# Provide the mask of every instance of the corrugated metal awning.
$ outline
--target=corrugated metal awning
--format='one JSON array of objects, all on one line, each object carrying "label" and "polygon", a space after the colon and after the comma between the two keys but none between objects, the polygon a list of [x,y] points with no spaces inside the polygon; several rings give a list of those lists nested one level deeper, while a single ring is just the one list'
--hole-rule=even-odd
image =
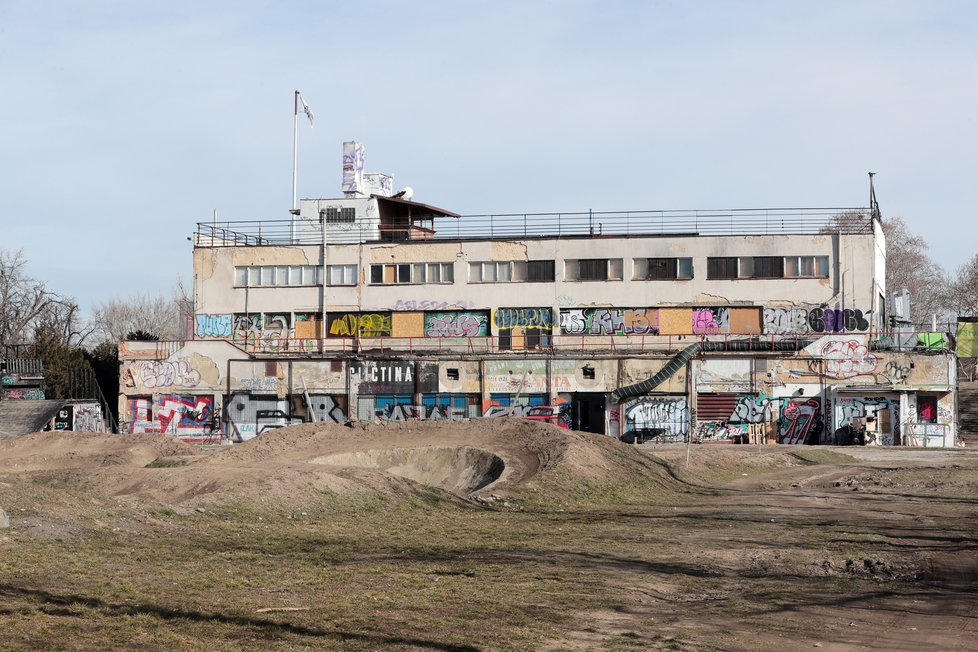
[{"label": "corrugated metal awning", "polygon": [[389,203],[390,204],[417,210],[417,214],[411,216],[417,219],[429,219],[433,217],[460,217],[459,214],[426,204],[412,201],[396,197],[387,197],[382,195],[372,194],[371,197],[377,199],[379,204]]}]

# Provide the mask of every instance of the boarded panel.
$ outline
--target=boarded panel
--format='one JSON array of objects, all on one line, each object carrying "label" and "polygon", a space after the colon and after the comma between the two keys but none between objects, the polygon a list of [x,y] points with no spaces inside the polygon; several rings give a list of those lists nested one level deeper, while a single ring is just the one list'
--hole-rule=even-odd
[{"label": "boarded panel", "polygon": [[692,334],[692,309],[670,308],[664,308],[659,310],[659,335],[683,335]]},{"label": "boarded panel", "polygon": [[420,312],[394,312],[391,316],[391,329],[393,337],[424,337],[424,313]]},{"label": "boarded panel", "polygon": [[697,419],[700,421],[724,421],[728,420],[736,407],[738,400],[738,395],[734,394],[707,394],[701,393],[697,395]]},{"label": "boarded panel", "polygon": [[300,339],[318,339],[319,335],[321,322],[319,320],[311,319],[310,320],[300,321],[296,321],[295,326],[295,338]]},{"label": "boarded panel", "polygon": [[730,311],[730,333],[735,334],[760,334],[761,330],[762,308],[732,308]]},{"label": "boarded panel", "polygon": [[957,355],[962,358],[978,358],[978,323],[961,321],[957,325]]}]

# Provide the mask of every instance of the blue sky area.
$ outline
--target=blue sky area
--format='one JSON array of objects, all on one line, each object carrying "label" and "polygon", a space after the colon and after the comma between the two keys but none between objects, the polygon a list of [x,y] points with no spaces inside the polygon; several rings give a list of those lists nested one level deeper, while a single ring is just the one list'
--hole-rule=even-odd
[{"label": "blue sky area", "polygon": [[952,270],[977,252],[971,189],[978,172],[976,109],[978,89],[978,5],[968,2],[579,2],[570,0],[545,2],[56,2],[4,0],[0,2],[0,249],[24,249],[33,274],[88,308],[113,296],[170,291],[178,275],[192,276],[190,234],[217,209],[221,219],[285,219],[291,202],[292,92],[299,88],[317,116],[314,129],[300,124],[300,197],[339,195],[342,140],[356,139],[366,145],[366,169],[395,174],[395,187],[413,186],[416,200],[464,213],[807,206],[861,206],[867,203],[867,171],[877,171],[877,194],[885,216],[904,216],[911,229],[927,237],[933,257]]}]

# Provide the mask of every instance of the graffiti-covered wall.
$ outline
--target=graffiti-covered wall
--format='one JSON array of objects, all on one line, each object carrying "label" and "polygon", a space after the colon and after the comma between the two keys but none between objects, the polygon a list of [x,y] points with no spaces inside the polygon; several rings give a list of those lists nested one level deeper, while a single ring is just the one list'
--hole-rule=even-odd
[{"label": "graffiti-covered wall", "polygon": [[153,433],[174,435],[185,441],[220,441],[220,425],[214,414],[214,397],[207,395],[172,395],[164,394],[147,397],[129,398],[127,407],[128,427],[129,433]]},{"label": "graffiti-covered wall", "polygon": [[657,397],[642,397],[624,403],[621,408],[625,424],[625,433],[643,431],[655,437],[655,441],[670,442],[685,441],[690,429],[690,412],[687,398]]}]

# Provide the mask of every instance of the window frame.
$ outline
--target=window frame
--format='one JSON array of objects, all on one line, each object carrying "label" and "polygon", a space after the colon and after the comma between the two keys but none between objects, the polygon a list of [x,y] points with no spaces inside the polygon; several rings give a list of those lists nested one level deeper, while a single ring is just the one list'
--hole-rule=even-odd
[{"label": "window frame", "polygon": [[[623,281],[624,258],[587,258],[585,259],[564,259],[564,280],[575,282],[594,282]],[[582,278],[581,271],[581,263],[585,263],[590,271],[594,270],[594,277]],[[601,262],[605,263],[602,268]]]},{"label": "window frame", "polygon": [[[693,257],[652,257],[633,258],[634,270],[634,280],[645,281],[664,281],[691,280],[693,276]],[[661,262],[666,262],[667,274],[659,275],[653,275],[653,269],[661,267]]]},{"label": "window frame", "polygon": [[[339,264],[327,265],[326,280],[329,287],[356,286],[358,281],[358,265],[354,263],[352,264]],[[340,282],[334,282],[333,275],[334,271],[338,271],[340,275]]]}]

